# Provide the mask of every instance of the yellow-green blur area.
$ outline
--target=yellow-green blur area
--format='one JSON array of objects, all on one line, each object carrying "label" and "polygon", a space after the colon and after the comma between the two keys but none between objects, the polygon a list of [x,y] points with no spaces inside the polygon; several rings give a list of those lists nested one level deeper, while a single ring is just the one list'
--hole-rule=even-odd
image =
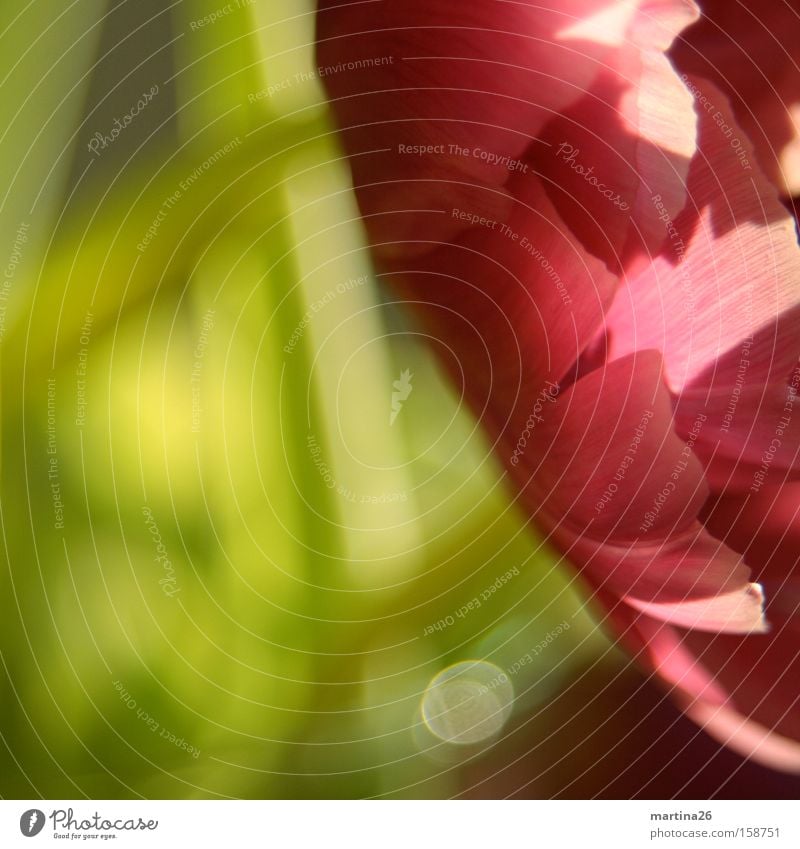
[{"label": "yellow-green blur area", "polygon": [[[522,722],[535,737],[537,714],[588,667],[614,664],[573,579],[525,523],[481,434],[441,376],[411,317],[383,291],[370,263],[348,177],[314,65],[312,4],[304,0],[115,4],[86,0],[43,14],[44,1],[9,0],[0,47],[2,74],[0,334],[2,338],[2,567],[0,571],[0,794],[4,797],[444,797],[461,791],[464,771]],[[482,744],[443,741],[422,708],[426,686],[443,669],[470,659],[503,673],[501,720]]]}]

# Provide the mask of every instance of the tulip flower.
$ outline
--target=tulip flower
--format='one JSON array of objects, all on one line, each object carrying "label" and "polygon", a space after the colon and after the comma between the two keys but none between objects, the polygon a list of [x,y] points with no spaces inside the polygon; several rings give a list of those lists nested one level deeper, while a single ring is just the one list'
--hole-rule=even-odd
[{"label": "tulip flower", "polygon": [[[353,3],[320,0],[317,52],[321,68],[347,68],[323,78],[352,168],[355,189],[376,259],[388,282],[428,327],[445,368],[483,425],[520,503],[543,534],[583,576],[626,645],[654,671],[691,718],[728,747],[774,768],[800,772],[798,700],[798,590],[800,439],[800,248],[780,191],[795,191],[788,164],[780,177],[766,153],[773,122],[741,117],[748,100],[714,58],[712,23],[688,0],[568,0],[529,4],[482,0],[456,7],[441,0]],[[766,81],[781,76],[764,51],[765,69]],[[747,37],[761,45],[755,26]]]}]

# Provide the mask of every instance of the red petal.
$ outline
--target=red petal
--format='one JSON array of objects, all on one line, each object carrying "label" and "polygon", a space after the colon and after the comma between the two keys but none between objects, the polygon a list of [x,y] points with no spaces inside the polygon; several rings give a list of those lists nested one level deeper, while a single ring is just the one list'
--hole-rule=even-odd
[{"label": "red petal", "polygon": [[694,4],[649,3],[631,20],[626,48],[618,52],[585,97],[547,125],[544,137],[551,147],[532,149],[538,166],[548,179],[547,186],[562,216],[595,254],[602,257],[611,267],[621,267],[624,253],[654,251],[667,237],[659,209],[651,200],[655,194],[674,218],[684,206],[689,163],[696,150],[696,121],[692,96],[664,54],[679,31],[698,18]]},{"label": "red petal", "polygon": [[[655,670],[674,686],[687,714],[720,742],[746,756],[777,769],[800,773],[800,696],[796,684],[800,670],[800,633],[783,622],[773,622],[773,631],[766,635],[740,638],[729,636],[709,636],[694,632],[682,635],[641,616],[635,624],[646,640]],[[727,695],[720,701],[720,690]]]},{"label": "red petal", "polygon": [[[443,0],[407,0],[400,2],[347,3],[324,0],[318,16],[318,62],[325,70],[324,79],[351,163],[361,208],[379,256],[408,253],[417,239],[451,240],[464,226],[435,212],[460,206],[499,219],[510,209],[504,188],[511,168],[524,168],[522,158],[547,121],[584,95],[609,57],[629,51],[632,33],[639,39],[663,40],[670,21],[687,10],[686,0],[635,3],[600,0],[564,0],[533,3],[480,0],[454,5]],[[420,156],[406,151],[413,146],[434,149]],[[660,26],[647,24],[658,15]]]},{"label": "red petal", "polygon": [[746,369],[742,368],[742,375],[726,388],[713,391],[693,390],[682,394],[676,409],[676,427],[687,438],[694,432],[696,452],[706,467],[706,476],[713,491],[730,494],[737,492],[759,492],[763,486],[800,478],[800,401],[796,396],[800,381],[800,369],[787,382],[745,383]]},{"label": "red petal", "polygon": [[792,575],[800,575],[800,484],[793,483],[780,487],[766,486],[757,493],[740,496],[722,496],[703,508],[703,521],[713,534],[735,550],[743,554],[746,562],[752,567],[756,579],[764,584],[769,597],[778,594]]},{"label": "red petal", "polygon": [[598,260],[589,255],[560,220],[535,177],[520,175],[512,185],[517,200],[508,226],[495,221],[472,226],[455,241],[423,256],[404,257],[392,263],[391,282],[422,318],[440,345],[436,346],[444,363],[469,400],[474,411],[497,439],[502,433],[515,444],[540,392],[551,382],[562,381],[600,327],[606,307],[612,298],[617,279]]},{"label": "red petal", "polygon": [[[777,374],[784,381],[800,353],[796,313],[789,314],[800,302],[800,255],[794,231],[794,224],[769,183],[754,166],[743,166],[731,140],[704,109],[700,109],[700,153],[693,161],[689,177],[691,204],[675,221],[664,221],[671,233],[670,251],[658,257],[617,297],[608,318],[611,356],[620,356],[637,349],[656,348],[664,352],[666,382],[676,393],[686,388],[731,387],[735,360],[740,357],[743,345],[750,340],[749,357],[753,364],[747,380],[768,379]],[[702,93],[719,106],[719,111],[736,131],[733,119],[723,107],[724,96],[704,82]]]},{"label": "red petal", "polygon": [[640,614],[606,596],[604,602],[609,610],[609,618],[623,640],[642,664],[656,673],[668,687],[671,695],[691,719],[722,744],[768,767],[789,772],[800,772],[800,715],[796,683],[800,669],[800,645],[796,628],[792,633],[777,624],[769,634],[739,637],[686,633]]},{"label": "red petal", "polygon": [[759,0],[703,0],[704,19],[685,33],[673,52],[676,63],[683,70],[713,81],[731,99],[738,122],[755,144],[760,164],[777,186],[790,195],[800,193],[800,18],[800,3],[796,0],[776,0],[770,3]]},{"label": "red petal", "polygon": [[[716,630],[723,626],[738,632],[761,628],[760,604],[749,589],[749,572],[738,555],[707,533],[696,520],[707,494],[702,468],[673,430],[670,398],[661,380],[661,361],[657,352],[641,352],[588,374],[563,393],[556,402],[544,406],[526,445],[505,443],[506,450],[519,459],[510,466],[530,512],[576,565],[586,570],[594,584],[634,605],[659,604],[651,613],[668,620]],[[679,602],[699,599],[704,602],[679,610]]]}]

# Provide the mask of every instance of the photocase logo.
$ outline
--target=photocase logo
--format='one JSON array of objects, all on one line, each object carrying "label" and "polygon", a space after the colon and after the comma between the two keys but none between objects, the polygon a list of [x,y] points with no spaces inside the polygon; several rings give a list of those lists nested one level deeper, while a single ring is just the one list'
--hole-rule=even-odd
[{"label": "photocase logo", "polygon": [[393,425],[396,418],[402,408],[403,402],[407,400],[413,388],[411,382],[412,375],[408,369],[406,369],[400,373],[400,379],[393,382],[393,387],[395,391],[392,394],[391,404],[390,425]]},{"label": "photocase logo", "polygon": [[20,829],[22,834],[28,837],[36,836],[42,829],[45,823],[45,815],[40,809],[31,809],[24,812],[20,818]]}]

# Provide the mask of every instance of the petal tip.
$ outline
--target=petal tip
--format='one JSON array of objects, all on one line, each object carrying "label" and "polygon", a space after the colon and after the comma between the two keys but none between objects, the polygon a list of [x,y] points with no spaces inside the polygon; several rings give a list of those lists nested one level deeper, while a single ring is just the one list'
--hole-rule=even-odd
[{"label": "petal tip", "polygon": [[769,626],[764,614],[764,591],[759,583],[749,583],[742,587],[716,596],[675,602],[649,602],[630,596],[625,597],[625,602],[640,612],[666,623],[679,627],[716,633],[741,634],[763,634],[768,632]]}]

